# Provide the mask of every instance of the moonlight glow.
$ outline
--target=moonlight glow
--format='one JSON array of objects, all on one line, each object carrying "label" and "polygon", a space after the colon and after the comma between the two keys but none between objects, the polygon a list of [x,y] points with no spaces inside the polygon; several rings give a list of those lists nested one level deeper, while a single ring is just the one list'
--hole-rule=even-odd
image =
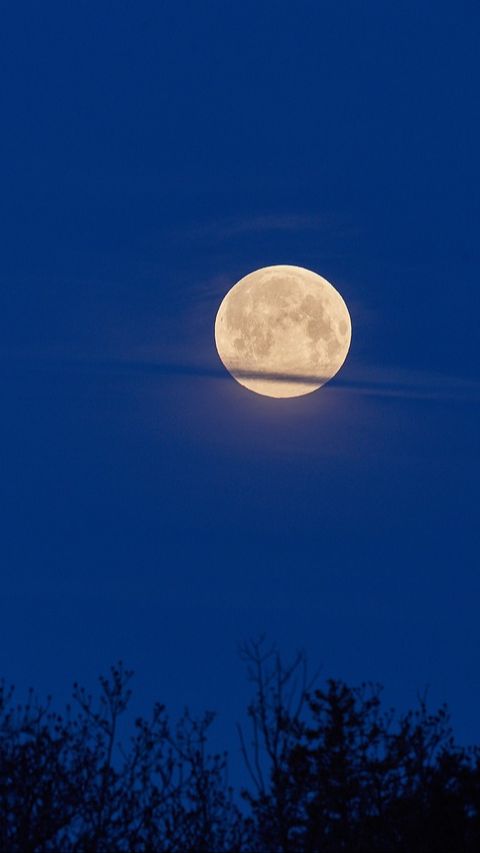
[{"label": "moonlight glow", "polygon": [[215,341],[220,358],[227,369],[240,384],[257,393],[273,397],[292,397],[307,394],[319,388],[337,373],[347,356],[351,338],[351,324],[349,312],[340,294],[327,280],[313,272],[297,266],[282,265],[263,268],[253,272],[241,279],[225,296],[218,310],[215,325]]}]

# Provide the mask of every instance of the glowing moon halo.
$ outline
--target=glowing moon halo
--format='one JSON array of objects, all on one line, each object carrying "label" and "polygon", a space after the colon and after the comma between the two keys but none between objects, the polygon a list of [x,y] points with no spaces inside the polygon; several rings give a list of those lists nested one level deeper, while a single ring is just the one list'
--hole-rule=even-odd
[{"label": "glowing moon halo", "polygon": [[298,266],[278,265],[256,270],[243,278],[228,291],[218,309],[215,324],[215,341],[219,357],[228,371],[241,385],[259,394],[280,398],[301,396],[318,389],[336,374],[345,361],[351,341],[351,320],[346,304],[338,292],[326,279],[311,271]]}]

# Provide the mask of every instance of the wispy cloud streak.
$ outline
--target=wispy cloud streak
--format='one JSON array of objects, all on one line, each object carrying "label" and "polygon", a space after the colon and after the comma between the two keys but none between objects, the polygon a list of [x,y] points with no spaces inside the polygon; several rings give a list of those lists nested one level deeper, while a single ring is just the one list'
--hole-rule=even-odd
[{"label": "wispy cloud streak", "polygon": [[[463,378],[412,370],[363,366],[357,365],[349,372],[345,371],[328,382],[328,390],[387,398],[399,398],[415,400],[480,402],[480,382]],[[128,359],[92,359],[86,358],[66,359],[44,358],[5,360],[0,363],[0,369],[9,370],[50,370],[80,372],[90,371],[120,374],[136,374],[167,379],[172,377],[223,380],[233,381],[231,375],[221,364],[202,364],[180,360]],[[238,378],[262,379],[283,382],[297,382],[301,384],[318,384],[322,377],[310,374],[291,374],[261,371],[238,371]]]},{"label": "wispy cloud streak", "polygon": [[171,233],[172,238],[176,236],[183,241],[190,238],[210,241],[227,240],[245,235],[266,235],[270,233],[297,233],[322,232],[339,236],[355,232],[353,226],[331,212],[322,214],[285,212],[285,213],[267,213],[239,217],[225,217],[220,220],[214,219],[196,223],[186,226],[181,230],[174,229]]}]

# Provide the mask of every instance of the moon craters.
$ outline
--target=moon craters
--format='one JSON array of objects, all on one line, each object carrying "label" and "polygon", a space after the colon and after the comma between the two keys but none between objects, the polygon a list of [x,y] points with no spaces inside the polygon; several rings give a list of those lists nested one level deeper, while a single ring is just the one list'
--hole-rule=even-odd
[{"label": "moon craters", "polygon": [[345,359],[350,344],[351,328],[349,313],[340,294],[322,277],[306,269],[290,266],[275,266],[257,270],[239,281],[226,295],[218,311],[215,326],[215,340],[220,357],[225,366],[239,383],[258,393],[276,397],[299,396],[310,392],[321,386],[337,372]]}]

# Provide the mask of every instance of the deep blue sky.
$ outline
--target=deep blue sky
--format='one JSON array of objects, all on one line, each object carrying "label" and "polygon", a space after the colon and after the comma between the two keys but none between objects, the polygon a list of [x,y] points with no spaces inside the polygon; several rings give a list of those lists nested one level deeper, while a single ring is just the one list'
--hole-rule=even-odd
[{"label": "deep blue sky", "polygon": [[[460,738],[480,741],[478,506],[480,383],[478,373],[479,168],[478,3],[384,2],[118,2],[15,2],[0,6],[1,121],[0,377],[1,381],[1,670],[8,679],[65,696],[76,677],[91,685],[99,672],[121,656],[136,670],[139,704],[163,698],[172,706],[218,707],[224,739],[235,749],[233,722],[246,694],[236,650],[240,640],[264,630],[287,651],[303,645],[324,676],[383,681],[390,701],[408,705],[429,684],[432,704],[447,700]],[[336,284],[350,308],[354,333],[349,358],[337,380],[317,393],[286,402],[255,396],[230,379],[218,361],[212,337],[216,308],[231,284],[253,269],[280,262],[310,267]]]}]

